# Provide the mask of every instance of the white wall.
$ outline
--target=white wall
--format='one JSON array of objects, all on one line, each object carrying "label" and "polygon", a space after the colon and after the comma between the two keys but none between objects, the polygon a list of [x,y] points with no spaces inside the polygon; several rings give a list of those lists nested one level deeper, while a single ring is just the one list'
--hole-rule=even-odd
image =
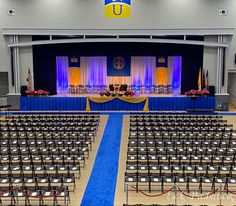
[{"label": "white wall", "polygon": [[230,95],[230,102],[235,104],[236,102],[236,73],[230,73],[229,76],[229,80],[228,91]]},{"label": "white wall", "polygon": [[[13,18],[2,14],[1,23],[2,27],[16,27],[39,28],[79,28],[83,29],[87,28],[92,29],[100,29],[104,28],[111,29],[146,29],[175,28],[221,27],[232,26],[231,16],[233,16],[234,9],[236,6],[235,0],[132,0],[132,14],[131,18],[125,19],[114,19],[104,18],[104,0],[32,0],[0,0],[1,13],[8,9],[16,9],[16,14]],[[226,17],[219,16],[218,13],[219,8],[224,8],[226,7],[231,9],[230,15]]]},{"label": "white wall", "polygon": [[[19,28],[72,29],[164,29],[183,28],[187,29],[208,28],[225,28],[227,27],[236,28],[236,0],[132,0],[132,11],[131,18],[125,19],[110,19],[104,17],[104,0],[16,0],[0,0],[0,28]],[[5,48],[7,47],[0,31],[0,71],[7,70],[10,68],[10,64],[9,49]],[[204,48],[204,66],[213,72],[216,67],[216,53],[215,49]],[[234,62],[234,55],[236,52],[236,38],[234,35],[230,47],[227,51],[227,55],[226,62],[227,68],[231,68],[235,67]],[[22,59],[20,66],[23,70],[28,67],[28,65],[32,66],[31,53],[31,48],[26,48],[20,51]],[[229,16],[219,16],[219,9],[229,9]],[[6,12],[9,9],[17,10],[15,16],[8,16]],[[209,76],[210,84],[214,84],[215,80],[213,76]],[[24,70],[21,77],[22,82],[24,85],[25,72]]]},{"label": "white wall", "polygon": [[[208,70],[209,85],[216,85],[216,77],[217,59],[217,48],[211,47],[204,47],[203,62],[203,67],[205,70],[206,71]],[[207,36],[203,39],[206,41],[211,42],[217,42],[217,37]]]}]

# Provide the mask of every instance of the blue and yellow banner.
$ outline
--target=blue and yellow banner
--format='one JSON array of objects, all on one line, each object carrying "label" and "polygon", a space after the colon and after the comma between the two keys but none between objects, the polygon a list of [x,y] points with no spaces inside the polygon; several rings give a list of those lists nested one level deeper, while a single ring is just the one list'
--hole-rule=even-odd
[{"label": "blue and yellow banner", "polygon": [[107,59],[107,76],[130,76],[131,58],[132,57],[116,56],[108,56]]},{"label": "blue and yellow banner", "polygon": [[157,58],[156,67],[166,67],[167,69],[168,65],[168,57],[166,56],[158,56]]},{"label": "blue and yellow banner", "polygon": [[105,17],[110,18],[129,18],[131,14],[131,0],[105,0],[105,5],[104,9],[105,13]]},{"label": "blue and yellow banner", "polygon": [[72,67],[80,67],[80,57],[76,56],[69,56],[69,65],[70,69]]},{"label": "blue and yellow banner", "polygon": [[80,58],[77,56],[70,56],[69,59],[68,80],[70,86],[78,86],[80,83],[81,74],[80,73],[80,60],[79,62]]},{"label": "blue and yellow banner", "polygon": [[155,81],[157,85],[166,85],[168,82],[168,71],[167,73],[168,65],[168,57],[166,56],[159,56],[157,57],[156,68],[156,72],[155,77],[156,75],[156,81]]}]

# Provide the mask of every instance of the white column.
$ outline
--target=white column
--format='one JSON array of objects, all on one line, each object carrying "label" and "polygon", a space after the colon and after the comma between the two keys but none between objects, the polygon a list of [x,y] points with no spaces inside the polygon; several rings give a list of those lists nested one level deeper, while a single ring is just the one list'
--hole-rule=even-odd
[{"label": "white column", "polygon": [[[14,73],[13,76],[14,74],[14,86],[15,90],[14,93],[19,94],[20,94],[20,74],[19,57],[19,48],[17,47],[13,47],[12,52],[13,61],[12,59],[13,66],[12,64]],[[13,37],[13,43],[17,43],[18,41],[18,37],[19,36],[15,35]]]},{"label": "white column", "polygon": [[[216,73],[217,71],[216,76],[216,93],[220,94],[221,92],[222,84],[222,80],[223,64],[223,49],[222,47],[218,47],[217,52],[217,68]],[[224,36],[220,35],[218,37],[218,43],[223,43],[223,37]]]}]

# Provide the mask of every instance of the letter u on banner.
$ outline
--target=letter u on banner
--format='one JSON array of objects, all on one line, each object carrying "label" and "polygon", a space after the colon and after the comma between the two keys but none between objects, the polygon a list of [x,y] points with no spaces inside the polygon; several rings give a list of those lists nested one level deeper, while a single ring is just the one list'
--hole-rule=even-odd
[{"label": "letter u on banner", "polygon": [[129,18],[131,13],[131,0],[105,0],[104,10],[105,12],[105,17],[110,18]]}]

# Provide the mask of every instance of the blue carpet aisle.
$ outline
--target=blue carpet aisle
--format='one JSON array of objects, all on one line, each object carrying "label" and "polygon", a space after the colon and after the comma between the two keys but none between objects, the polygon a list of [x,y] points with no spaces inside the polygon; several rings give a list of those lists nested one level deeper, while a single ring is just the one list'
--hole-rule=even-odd
[{"label": "blue carpet aisle", "polygon": [[84,194],[81,204],[83,206],[112,206],[114,201],[118,168],[119,160],[120,143],[121,137],[123,118],[123,114],[110,114],[108,120],[97,155],[94,164],[91,175]]}]

